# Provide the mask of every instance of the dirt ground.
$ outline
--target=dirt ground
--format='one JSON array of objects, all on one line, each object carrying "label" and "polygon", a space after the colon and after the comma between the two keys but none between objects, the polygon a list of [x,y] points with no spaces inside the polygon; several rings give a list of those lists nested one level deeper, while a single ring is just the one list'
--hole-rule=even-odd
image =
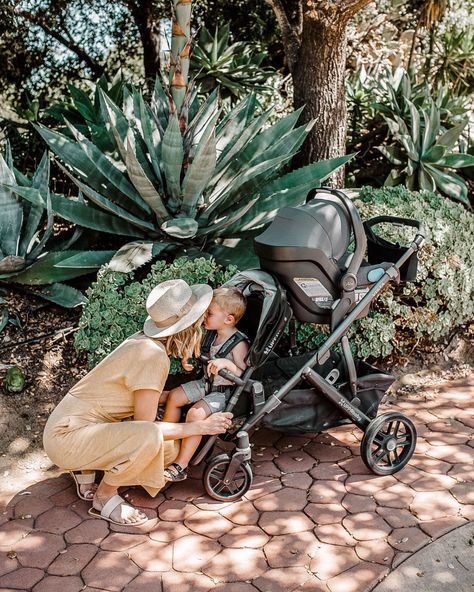
[{"label": "dirt ground", "polygon": [[[22,330],[9,324],[0,334],[0,367],[11,364],[17,364],[27,371],[27,386],[21,394],[7,395],[0,385],[0,473],[1,493],[5,495],[44,477],[45,473],[53,475],[55,470],[42,449],[42,433],[47,417],[66,391],[86,373],[85,358],[78,356],[73,347],[74,335],[80,315],[80,309],[66,310],[36,298],[15,293],[2,294],[11,313],[16,313],[22,322]],[[399,397],[408,392],[419,392],[421,401],[424,387],[432,390],[448,381],[469,375],[474,372],[474,327],[471,325],[431,352],[414,351],[408,360],[388,360],[384,367],[398,378],[386,396]],[[0,370],[0,383],[5,371]]]}]

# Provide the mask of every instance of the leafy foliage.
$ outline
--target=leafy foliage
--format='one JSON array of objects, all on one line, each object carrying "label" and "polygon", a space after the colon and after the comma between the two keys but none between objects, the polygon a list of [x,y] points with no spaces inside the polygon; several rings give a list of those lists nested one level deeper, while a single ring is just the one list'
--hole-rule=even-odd
[{"label": "leafy foliage", "polygon": [[191,67],[195,75],[195,80],[201,93],[208,93],[218,86],[223,100],[230,99],[234,102],[250,92],[261,93],[267,93],[272,90],[266,83],[269,77],[274,73],[273,69],[261,65],[267,54],[263,51],[259,51],[258,44],[240,41],[229,45],[230,32],[228,23],[221,27],[216,27],[214,37],[205,27],[201,29],[198,42],[194,47],[191,59]]},{"label": "leafy foliage", "polygon": [[435,49],[429,68],[429,75],[436,83],[440,83],[449,87],[453,93],[472,93],[474,86],[474,35],[471,30],[466,32],[451,30],[446,32],[441,36],[437,36],[435,43]]},{"label": "leafy foliage", "polygon": [[410,190],[440,191],[452,198],[469,204],[467,187],[463,179],[451,170],[474,166],[474,157],[454,150],[463,131],[467,124],[467,120],[447,130],[441,128],[439,107],[432,100],[428,111],[423,108],[418,109],[410,100],[404,99],[411,114],[405,120],[398,116],[385,116],[395,144],[378,147],[382,154],[395,166],[386,181],[386,185],[396,185],[403,181]]},{"label": "leafy foliage", "polygon": [[[150,272],[141,280],[135,280],[133,272],[128,274],[112,271],[107,265],[98,272],[97,282],[93,283],[87,292],[87,299],[75,338],[76,350],[87,353],[87,362],[89,367],[95,366],[127,337],[141,330],[147,315],[145,307],[146,298],[152,289],[161,282],[171,279],[183,279],[190,284],[199,283],[208,283],[217,287],[228,280],[237,271],[235,267],[221,268],[213,259],[199,258],[192,260],[182,256],[170,264],[163,260],[157,261],[151,268]],[[170,373],[174,374],[182,372],[180,361],[172,360]]]},{"label": "leafy foliage", "polygon": [[7,369],[5,376],[3,380],[3,386],[5,394],[16,394],[22,392],[24,388],[26,383],[26,379],[24,371],[18,366],[14,366]]},{"label": "leafy foliage", "polygon": [[110,251],[87,252],[69,249],[81,234],[79,230],[65,240],[55,241],[53,230],[54,218],[52,210],[52,197],[49,190],[50,169],[48,156],[46,152],[31,180],[14,168],[10,149],[8,143],[5,158],[0,153],[0,208],[2,212],[0,219],[0,282],[22,284],[26,286],[50,286],[36,289],[35,293],[62,306],[69,307],[77,306],[83,299],[82,294],[77,290],[60,282],[89,273],[110,259],[114,253]]},{"label": "leafy foliage", "polygon": [[[465,157],[469,140],[466,124],[469,107],[466,97],[454,94],[445,86],[432,88],[426,81],[417,82],[413,74],[399,68],[393,72],[385,68],[368,71],[361,67],[348,83],[348,96],[350,131],[349,150],[359,150],[359,156],[351,165],[350,183],[357,186],[365,182],[372,184],[391,184],[404,183],[411,189],[430,189],[437,188],[455,199],[466,201],[466,187],[463,180],[451,170],[469,165],[470,157]],[[444,151],[439,147],[441,141],[449,143]],[[461,159],[449,156],[462,154]],[[437,178],[434,186],[433,177]]]},{"label": "leafy foliage", "polygon": [[151,100],[147,102],[142,93],[128,86],[123,86],[120,107],[102,87],[97,90],[102,121],[106,123],[108,136],[113,143],[113,151],[104,151],[103,125],[94,126],[100,119],[91,113],[98,108],[84,95],[75,95],[74,100],[83,117],[80,129],[65,118],[69,136],[37,125],[39,133],[66,166],[65,171],[89,202],[88,207],[67,198],[53,198],[52,207],[59,216],[87,228],[155,242],[162,250],[194,246],[201,249],[214,241],[236,236],[269,222],[279,206],[294,203],[301,203],[310,189],[316,187],[335,170],[352,157],[346,156],[318,162],[285,174],[285,167],[299,150],[309,131],[309,126],[296,127],[301,110],[294,112],[270,126],[266,126],[270,111],[255,117],[256,95],[249,95],[222,118],[216,91],[200,104],[195,93],[188,93],[179,119],[168,95],[157,78]]},{"label": "leafy foliage", "polygon": [[[428,240],[419,254],[417,282],[398,286],[390,285],[379,295],[367,317],[356,322],[348,333],[356,354],[363,358],[384,358],[392,353],[407,354],[417,345],[424,346],[433,344],[461,325],[472,320],[474,313],[474,278],[472,272],[474,265],[474,215],[460,205],[437,194],[425,192],[413,193],[401,187],[376,189],[367,187],[362,189],[355,203],[363,219],[367,219],[380,215],[388,215],[414,218],[423,222],[427,231]],[[304,324],[298,330],[298,340],[308,348],[315,348],[322,336],[312,325]],[[400,237],[398,228],[392,227],[384,236],[389,240],[399,240],[403,245],[407,236]]]}]

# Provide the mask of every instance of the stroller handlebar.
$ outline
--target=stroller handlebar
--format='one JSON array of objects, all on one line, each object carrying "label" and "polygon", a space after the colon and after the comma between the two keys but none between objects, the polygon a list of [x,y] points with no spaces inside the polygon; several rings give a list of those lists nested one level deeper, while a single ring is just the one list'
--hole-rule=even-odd
[{"label": "stroller handlebar", "polygon": [[415,227],[418,231],[412,241],[413,250],[418,250],[423,244],[426,238],[426,234],[424,226],[421,221],[407,218],[384,215],[372,218],[364,222],[364,226],[369,229],[376,225],[383,223],[390,223],[394,225],[405,226]]},{"label": "stroller handlebar", "polygon": [[[227,370],[223,369],[218,372],[218,375],[232,382],[233,382],[239,386],[244,386],[245,382],[240,377]],[[207,356],[201,355],[198,358],[201,363],[205,365],[212,359]]]}]

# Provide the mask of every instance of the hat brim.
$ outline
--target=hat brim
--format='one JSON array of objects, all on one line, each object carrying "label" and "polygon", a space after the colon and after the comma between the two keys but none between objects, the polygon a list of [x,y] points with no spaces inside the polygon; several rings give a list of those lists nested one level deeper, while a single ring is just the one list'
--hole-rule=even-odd
[{"label": "hat brim", "polygon": [[195,284],[190,287],[196,299],[192,309],[175,323],[167,327],[158,327],[149,315],[144,323],[143,330],[146,336],[153,337],[166,337],[180,332],[189,327],[201,317],[210,305],[213,295],[213,290],[208,284]]}]

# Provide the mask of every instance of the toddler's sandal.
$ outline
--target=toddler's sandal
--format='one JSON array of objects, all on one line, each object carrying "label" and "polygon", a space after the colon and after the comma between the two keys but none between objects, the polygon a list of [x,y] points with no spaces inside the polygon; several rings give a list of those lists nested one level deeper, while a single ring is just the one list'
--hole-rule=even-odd
[{"label": "toddler's sandal", "polygon": [[164,475],[165,481],[172,482],[177,482],[185,480],[187,477],[187,469],[183,468],[177,463],[173,463],[167,467],[164,471]]}]

